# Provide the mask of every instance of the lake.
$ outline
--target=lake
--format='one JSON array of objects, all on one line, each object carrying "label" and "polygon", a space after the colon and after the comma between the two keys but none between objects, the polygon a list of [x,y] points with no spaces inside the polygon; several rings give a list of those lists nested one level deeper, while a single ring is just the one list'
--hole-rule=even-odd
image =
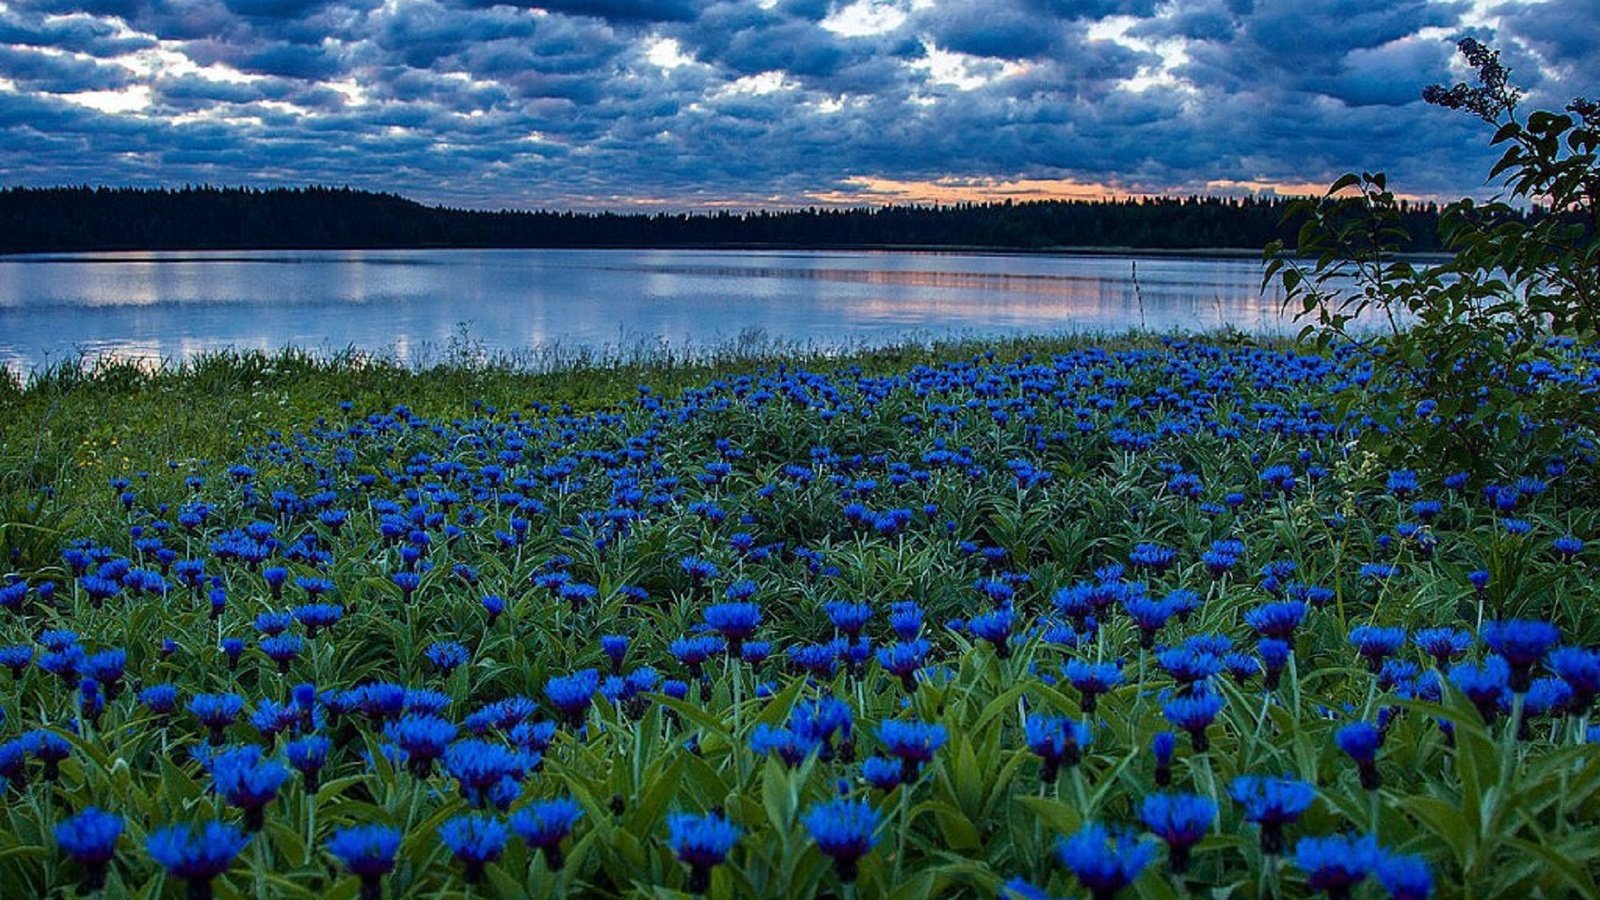
[{"label": "lake", "polygon": [[463,346],[504,352],[634,348],[657,345],[688,348],[767,340],[834,347],[961,335],[1220,328],[1279,333],[1293,327],[1279,314],[1278,296],[1259,293],[1261,266],[1257,259],[905,252],[622,250],[410,250],[404,251],[153,252],[0,257],[0,363],[19,371],[75,356],[178,360],[221,348],[341,350],[350,347],[391,354],[411,364],[441,359]]}]

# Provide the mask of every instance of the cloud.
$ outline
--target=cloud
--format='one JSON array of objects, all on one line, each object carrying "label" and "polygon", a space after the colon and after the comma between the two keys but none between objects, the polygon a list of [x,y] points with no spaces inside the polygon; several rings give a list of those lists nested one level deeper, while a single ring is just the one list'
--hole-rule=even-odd
[{"label": "cloud", "polygon": [[1446,195],[1483,190],[1487,135],[1479,123],[1420,103],[1423,84],[1460,78],[1451,39],[1469,31],[1496,43],[1543,103],[1591,92],[1600,61],[1600,0],[1472,5],[1456,2],[1323,0],[792,0],[12,0],[0,9],[0,144],[9,183],[344,183],[474,207],[805,203],[1053,189],[1159,192],[1325,183],[1347,169],[1387,169],[1403,191]]}]

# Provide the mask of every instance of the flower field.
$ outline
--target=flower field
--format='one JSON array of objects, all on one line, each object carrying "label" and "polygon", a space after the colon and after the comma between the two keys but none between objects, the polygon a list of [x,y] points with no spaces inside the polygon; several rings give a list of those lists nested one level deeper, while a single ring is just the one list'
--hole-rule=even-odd
[{"label": "flower field", "polygon": [[[1488,460],[1471,473],[1379,462],[1359,440],[1436,414],[1427,398],[1360,393],[1370,362],[1239,342],[1173,339],[1032,353],[1010,347],[912,365],[772,365],[636,390],[588,412],[503,396],[425,415],[402,396],[380,405],[316,398],[202,459],[149,437],[147,468],[98,455],[30,502],[58,518],[10,522],[0,592],[0,883],[4,896],[365,897],[501,896],[926,897],[1600,897],[1600,731],[1588,725],[1600,678],[1594,537],[1600,517],[1593,436],[1571,434],[1561,455]],[[1574,346],[1544,378],[1595,385],[1600,352]]]}]

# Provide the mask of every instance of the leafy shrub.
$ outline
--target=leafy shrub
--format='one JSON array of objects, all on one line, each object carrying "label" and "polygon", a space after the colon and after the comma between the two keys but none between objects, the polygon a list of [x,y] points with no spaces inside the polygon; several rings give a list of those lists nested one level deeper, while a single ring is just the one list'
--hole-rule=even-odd
[{"label": "leafy shrub", "polygon": [[1328,344],[1348,341],[1372,358],[1371,386],[1407,397],[1423,412],[1386,421],[1370,446],[1386,456],[1420,454],[1454,468],[1528,454],[1549,455],[1575,434],[1592,435],[1597,421],[1596,395],[1573,378],[1551,380],[1543,376],[1561,367],[1560,351],[1574,342],[1590,342],[1600,326],[1600,103],[1576,98],[1560,113],[1541,110],[1519,117],[1520,95],[1496,53],[1470,37],[1459,42],[1461,52],[1476,71],[1478,85],[1433,86],[1423,92],[1428,103],[1468,112],[1497,127],[1491,143],[1506,149],[1488,177],[1505,179],[1506,197],[1482,205],[1466,198],[1447,205],[1440,219],[1440,235],[1450,257],[1424,265],[1398,255],[1410,237],[1401,224],[1402,207],[1383,173],[1345,174],[1319,199],[1296,202],[1287,217],[1301,219],[1297,250],[1308,262],[1285,255],[1282,241],[1268,245],[1265,284],[1277,278],[1285,290],[1285,305],[1307,321],[1301,335]]}]

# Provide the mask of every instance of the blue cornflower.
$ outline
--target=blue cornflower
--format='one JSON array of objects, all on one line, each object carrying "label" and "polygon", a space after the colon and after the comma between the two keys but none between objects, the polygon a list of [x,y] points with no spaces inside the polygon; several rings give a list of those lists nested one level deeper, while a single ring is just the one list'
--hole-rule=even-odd
[{"label": "blue cornflower", "polygon": [[879,724],[877,735],[884,746],[886,753],[902,760],[906,765],[905,778],[908,784],[920,774],[921,767],[932,760],[935,753],[948,739],[948,732],[942,724],[917,721],[885,720]]},{"label": "blue cornflower", "polygon": [[328,754],[332,745],[331,739],[321,735],[312,734],[303,736],[285,745],[285,756],[291,767],[300,772],[303,778],[305,790],[309,793],[315,793],[318,789],[319,773],[326,763]]},{"label": "blue cornflower", "polygon": [[243,711],[244,701],[240,695],[229,693],[223,694],[201,694],[193,696],[188,705],[188,710],[204,725],[209,729],[209,741],[214,744],[221,743],[223,739],[223,730],[237,720]]},{"label": "blue cornflower", "polygon": [[1186,870],[1192,848],[1202,840],[1218,814],[1217,804],[1209,798],[1193,794],[1147,794],[1140,806],[1140,818],[1150,831],[1167,843],[1169,848],[1169,866],[1173,872],[1181,874]]},{"label": "blue cornflower", "polygon": [[1527,690],[1531,680],[1531,670],[1560,639],[1559,629],[1549,622],[1534,620],[1511,620],[1486,623],[1480,632],[1486,645],[1505,659],[1510,669],[1509,686],[1514,693],[1521,693]]},{"label": "blue cornflower", "polygon": [[872,616],[872,607],[864,602],[831,601],[823,604],[823,609],[835,629],[853,638],[861,633]]},{"label": "blue cornflower", "polygon": [[668,845],[678,860],[689,865],[691,870],[687,887],[690,893],[703,894],[709,889],[711,869],[725,861],[729,852],[739,839],[741,830],[717,813],[702,815],[679,813],[668,817]]},{"label": "blue cornflower", "polygon": [[305,627],[308,637],[315,638],[319,631],[331,628],[343,618],[344,608],[341,604],[323,603],[310,603],[295,607],[292,611],[292,616]]},{"label": "blue cornflower", "polygon": [[767,755],[775,752],[789,768],[799,767],[811,754],[821,749],[821,741],[799,734],[790,728],[761,723],[755,727],[750,739],[751,750],[758,755]]},{"label": "blue cornflower", "polygon": [[575,825],[583,815],[583,808],[572,799],[563,797],[549,800],[538,801],[513,813],[509,821],[512,830],[530,846],[541,851],[550,871],[558,871],[563,868],[564,860],[559,844],[570,835]]},{"label": "blue cornflower", "polygon": [[996,656],[1001,659],[1008,658],[1011,652],[1009,641],[1016,619],[1015,613],[1009,606],[971,617],[968,623],[968,627],[971,633],[993,646]]},{"label": "blue cornflower", "polygon": [[1080,707],[1082,712],[1087,715],[1093,714],[1096,708],[1098,695],[1107,693],[1122,683],[1124,676],[1115,662],[1091,663],[1078,659],[1071,659],[1064,665],[1062,671],[1067,680],[1081,694]]},{"label": "blue cornflower", "polygon": [[239,852],[247,845],[251,838],[232,825],[213,821],[203,825],[198,832],[185,825],[172,826],[155,831],[148,836],[146,846],[149,855],[172,876],[188,882],[188,896],[193,900],[208,900],[212,896],[211,881],[228,869]]},{"label": "blue cornflower", "polygon": [[1261,852],[1268,855],[1279,855],[1284,849],[1283,826],[1294,822],[1309,808],[1316,798],[1316,790],[1312,785],[1297,779],[1271,776],[1244,775],[1234,779],[1229,788],[1229,796],[1244,807],[1244,818],[1259,825]]},{"label": "blue cornflower", "polygon": [[395,857],[404,835],[398,829],[378,824],[368,824],[337,829],[326,844],[327,850],[340,860],[347,870],[361,879],[361,900],[382,900],[381,878],[395,868]]},{"label": "blue cornflower", "polygon": [[1580,714],[1588,712],[1596,696],[1600,694],[1600,652],[1578,647],[1561,647],[1550,653],[1547,662],[1549,669],[1564,681],[1572,690],[1571,704],[1574,711]]},{"label": "blue cornflower", "polygon": [[1307,615],[1308,608],[1305,602],[1298,600],[1285,600],[1265,604],[1247,611],[1244,615],[1245,623],[1263,637],[1289,640]]},{"label": "blue cornflower", "polygon": [[831,858],[837,875],[846,885],[855,881],[859,860],[876,845],[879,815],[866,801],[840,798],[810,807],[800,819],[823,854]]},{"label": "blue cornflower", "polygon": [[1504,703],[1510,694],[1509,685],[1510,669],[1503,657],[1491,656],[1486,659],[1481,666],[1463,663],[1456,666],[1449,673],[1449,682],[1475,705],[1486,724],[1491,724],[1499,714]]},{"label": "blue cornflower", "polygon": [[702,614],[707,626],[722,636],[733,654],[739,653],[745,640],[754,635],[762,620],[761,606],[753,602],[723,602],[709,605]]},{"label": "blue cornflower", "polygon": [[304,639],[297,635],[285,633],[262,638],[259,643],[260,648],[265,655],[276,664],[280,674],[287,674],[290,666],[304,647]]},{"label": "blue cornflower", "polygon": [[1059,841],[1056,848],[1058,858],[1095,900],[1110,900],[1123,888],[1133,883],[1155,856],[1155,847],[1125,832],[1115,836],[1101,823],[1090,821],[1074,834]]},{"label": "blue cornflower", "polygon": [[600,639],[601,650],[611,662],[613,672],[619,671],[628,651],[630,640],[626,635],[603,635]]},{"label": "blue cornflower", "polygon": [[1427,900],[1433,889],[1433,882],[1430,870],[1425,860],[1418,856],[1384,852],[1379,857],[1375,872],[1376,876],[1393,900]]},{"label": "blue cornflower", "polygon": [[922,667],[931,646],[927,640],[918,638],[910,641],[887,645],[878,649],[877,658],[883,669],[900,678],[902,686],[906,691],[914,691],[917,685],[916,674]]},{"label": "blue cornflower", "polygon": [[385,726],[385,735],[406,753],[407,770],[417,777],[426,777],[431,773],[434,761],[442,757],[459,732],[456,725],[437,716],[426,714],[408,714]]},{"label": "blue cornflower", "polygon": [[1139,643],[1141,648],[1148,650],[1154,647],[1157,633],[1177,612],[1167,600],[1159,600],[1143,593],[1139,593],[1125,598],[1123,604],[1124,609],[1139,630]]},{"label": "blue cornflower", "polygon": [[1569,534],[1560,536],[1553,540],[1552,547],[1561,557],[1565,562],[1570,562],[1583,550],[1585,545],[1584,541]]},{"label": "blue cornflower", "polygon": [[469,885],[481,882],[485,866],[500,857],[510,833],[505,823],[492,815],[477,813],[457,815],[443,823],[438,829],[439,838],[463,866],[463,878]]},{"label": "blue cornflower", "polygon": [[278,762],[263,759],[259,748],[252,745],[217,751],[212,757],[209,764],[213,781],[213,789],[229,803],[243,809],[245,828],[252,833],[262,828],[265,807],[275,800],[279,789],[288,776],[288,769]]},{"label": "blue cornflower", "polygon": [[1367,662],[1368,669],[1375,674],[1380,671],[1384,659],[1398,651],[1406,638],[1405,628],[1364,625],[1352,629],[1349,636],[1350,642]]},{"label": "blue cornflower", "polygon": [[1375,790],[1381,786],[1381,779],[1376,766],[1376,754],[1383,741],[1383,734],[1379,727],[1370,723],[1357,721],[1347,724],[1338,729],[1335,735],[1336,745],[1358,765],[1361,784],[1364,789]]},{"label": "blue cornflower", "polygon": [[481,808],[489,799],[495,799],[494,792],[514,788],[524,775],[527,761],[524,755],[503,745],[478,739],[467,739],[451,745],[444,753],[443,760],[448,773],[455,779],[462,794],[473,806]]},{"label": "blue cornflower", "polygon": [[1174,726],[1189,734],[1194,752],[1206,752],[1209,748],[1209,740],[1205,732],[1225,705],[1225,698],[1219,693],[1197,693],[1186,696],[1175,697],[1163,703],[1163,714]]},{"label": "blue cornflower", "polygon": [[1165,571],[1175,565],[1177,558],[1177,553],[1175,549],[1158,544],[1145,542],[1137,544],[1130,553],[1128,562],[1136,568],[1145,568],[1157,572]]},{"label": "blue cornflower", "polygon": [[449,673],[458,667],[467,663],[470,658],[470,651],[464,645],[454,641],[441,641],[430,644],[424,651],[424,657],[438,670],[444,673]]},{"label": "blue cornflower", "polygon": [[1312,891],[1326,891],[1330,898],[1347,898],[1354,887],[1365,879],[1378,865],[1380,853],[1376,840],[1372,836],[1356,837],[1344,835],[1333,835],[1326,837],[1307,837],[1298,842],[1295,849],[1295,863],[1306,873],[1308,886]]},{"label": "blue cornflower", "polygon": [[24,672],[32,660],[34,652],[32,647],[25,644],[0,647],[0,666],[9,670],[13,679],[21,678]]},{"label": "blue cornflower", "polygon": [[1075,766],[1081,757],[1082,747],[1092,739],[1088,726],[1068,718],[1039,714],[1029,714],[1024,723],[1024,736],[1029,749],[1042,758],[1041,781],[1047,784],[1055,781],[1062,766]]},{"label": "blue cornflower", "polygon": [[1171,782],[1171,766],[1176,747],[1177,739],[1175,734],[1169,731],[1162,731],[1153,736],[1151,743],[1151,751],[1155,762],[1154,775],[1154,780],[1158,787],[1169,787]]},{"label": "blue cornflower", "polygon": [[584,716],[588,710],[599,687],[599,674],[595,669],[586,668],[565,676],[549,678],[544,688],[544,693],[569,726],[576,728],[582,725]]},{"label": "blue cornflower", "polygon": [[904,763],[898,758],[873,755],[862,763],[862,777],[874,788],[887,792],[903,782]]},{"label": "blue cornflower", "polygon": [[1470,633],[1461,629],[1443,627],[1420,630],[1413,635],[1413,643],[1432,658],[1440,670],[1447,670],[1452,661],[1464,655],[1471,646],[1472,638]]},{"label": "blue cornflower", "polygon": [[104,886],[107,870],[116,852],[116,846],[124,827],[123,817],[92,807],[88,807],[73,816],[57,824],[54,830],[57,843],[62,852],[83,867],[82,891],[87,893],[98,890]]}]

